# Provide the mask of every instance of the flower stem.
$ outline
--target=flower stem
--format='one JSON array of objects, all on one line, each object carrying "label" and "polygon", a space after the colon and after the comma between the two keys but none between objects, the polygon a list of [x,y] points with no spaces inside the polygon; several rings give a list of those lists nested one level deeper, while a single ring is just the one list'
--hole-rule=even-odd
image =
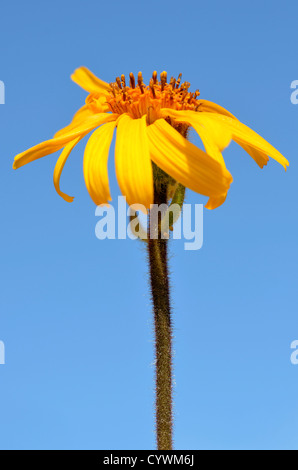
[{"label": "flower stem", "polygon": [[[150,237],[150,229],[153,222],[149,213],[149,225],[148,246],[150,269],[150,274],[151,290],[154,312],[155,342],[156,366],[156,422],[157,446],[159,450],[172,450],[173,421],[172,394],[172,329],[170,299],[169,281],[167,251],[167,239],[161,239],[160,234],[160,227],[158,230],[158,239]],[[167,204],[167,186],[165,183],[155,190],[154,204]]]}]

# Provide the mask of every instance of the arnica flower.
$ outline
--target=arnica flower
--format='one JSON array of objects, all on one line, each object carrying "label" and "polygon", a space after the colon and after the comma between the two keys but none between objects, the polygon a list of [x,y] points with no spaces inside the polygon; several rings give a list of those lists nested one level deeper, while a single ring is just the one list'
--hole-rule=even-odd
[{"label": "arnica flower", "polygon": [[[115,128],[117,127],[115,151],[115,168],[119,186],[129,205],[137,203],[149,208],[153,201],[153,177],[152,162],[178,182],[196,192],[209,197],[206,207],[213,210],[225,201],[232,179],[221,153],[233,139],[252,157],[261,168],[268,163],[269,156],[276,160],[286,169],[288,162],[277,150],[256,133],[243,124],[223,108],[209,101],[198,99],[200,94],[198,90],[193,93],[189,92],[190,83],[181,81],[181,74],[177,79],[171,78],[168,82],[166,72],[162,73],[159,81],[155,71],[148,86],[144,84],[141,72],[136,81],[134,75],[130,74],[128,87],[124,74],[113,83],[109,84],[99,79],[83,66],[75,71],[71,78],[75,82],[89,93],[85,104],[75,115],[71,124],[58,132],[52,139],[42,143],[16,156],[13,167],[15,169],[35,160],[63,149],[54,171],[54,185],[59,195],[70,203],[74,199],[60,190],[60,176],[71,151],[82,138],[94,130],[86,146],[83,165],[85,182],[90,196],[96,205],[107,204],[111,199],[108,174],[108,155]],[[205,149],[205,152],[186,139],[189,127],[193,127],[200,137]]]}]

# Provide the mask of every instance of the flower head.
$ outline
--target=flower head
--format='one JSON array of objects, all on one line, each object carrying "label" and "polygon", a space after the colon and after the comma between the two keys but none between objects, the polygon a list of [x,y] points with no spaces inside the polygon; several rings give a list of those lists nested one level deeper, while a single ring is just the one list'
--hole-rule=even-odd
[{"label": "flower head", "polygon": [[[286,168],[289,163],[279,152],[261,137],[239,121],[225,109],[211,102],[199,98],[199,91],[189,92],[189,82],[181,82],[181,74],[176,81],[173,77],[168,81],[166,72],[161,73],[159,81],[155,71],[148,85],[144,85],[141,72],[136,79],[132,73],[127,84],[124,75],[117,77],[115,83],[108,84],[94,76],[88,69],[81,67],[74,72],[72,79],[89,93],[84,106],[78,110],[70,124],[55,135],[53,139],[44,142],[16,156],[13,167],[15,169],[39,158],[63,149],[54,170],[54,184],[58,194],[70,203],[74,199],[60,190],[60,177],[68,156],[77,143],[93,130],[86,146],[84,157],[84,176],[88,191],[95,204],[107,204],[111,199],[107,166],[110,145],[116,127],[115,165],[118,182],[122,193],[126,196],[128,204],[138,203],[148,208],[153,201],[153,181],[152,162],[181,184],[209,198],[206,208],[212,209],[219,206],[225,201],[232,179],[221,153],[233,139],[246,150],[262,169],[271,156]],[[188,127],[193,127],[203,142],[205,152],[187,140]]]}]

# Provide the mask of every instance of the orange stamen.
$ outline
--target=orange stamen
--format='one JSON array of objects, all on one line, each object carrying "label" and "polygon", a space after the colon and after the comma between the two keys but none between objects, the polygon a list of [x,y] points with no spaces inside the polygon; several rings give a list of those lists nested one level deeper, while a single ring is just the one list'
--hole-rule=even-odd
[{"label": "orange stamen", "polygon": [[159,82],[156,71],[154,71],[148,86],[144,85],[142,73],[138,72],[137,85],[133,74],[129,73],[129,86],[126,86],[125,76],[122,73],[121,78],[117,77],[114,83],[110,84],[110,93],[108,96],[97,93],[90,94],[87,98],[86,103],[93,112],[102,112],[108,110],[116,114],[128,113],[134,119],[147,115],[147,122],[150,123],[161,117],[161,108],[169,108],[177,110],[191,110],[196,111],[198,107],[197,99],[200,93],[197,89],[193,94],[188,91],[190,86],[189,82],[185,82],[181,84],[181,74],[179,74],[178,79],[171,77],[170,82],[167,84],[167,74],[165,71],[161,73]]}]

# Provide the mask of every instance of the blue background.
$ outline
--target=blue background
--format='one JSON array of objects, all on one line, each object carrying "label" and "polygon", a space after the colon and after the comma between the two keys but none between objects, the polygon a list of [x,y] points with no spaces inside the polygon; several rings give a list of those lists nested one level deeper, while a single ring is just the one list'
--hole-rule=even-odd
[{"label": "blue background", "polygon": [[[6,84],[6,104],[0,106],[1,287],[0,308],[0,338],[6,346],[6,365],[0,365],[0,449],[151,449],[155,446],[153,411],[154,394],[153,333],[145,250],[139,242],[128,240],[97,240],[94,233],[96,221],[95,208],[84,185],[82,163],[85,140],[73,152],[62,175],[61,189],[76,197],[73,204],[66,203],[54,192],[52,174],[58,155],[54,154],[14,172],[11,167],[14,155],[52,136],[55,131],[67,124],[85,99],[86,93],[70,81],[70,75],[77,66],[85,65],[101,78],[109,82],[122,73],[142,71],[147,82],[153,70],[167,70],[169,75],[183,74],[184,78],[201,91],[201,97],[221,104],[276,146],[291,161],[288,173],[273,160],[262,170],[234,143],[223,153],[234,180],[226,204],[214,211],[204,210],[204,247],[199,251],[183,251],[183,241],[171,242],[171,261],[175,332],[175,448],[180,449],[298,449],[298,367],[290,363],[290,343],[298,338],[297,277],[297,177],[298,107],[290,103],[290,83],[297,78],[297,1],[266,1],[142,2],[53,1],[12,1],[1,6],[0,55],[0,79]],[[115,202],[119,193],[110,157],[111,190]],[[187,203],[203,203],[206,198],[188,191]]]}]

